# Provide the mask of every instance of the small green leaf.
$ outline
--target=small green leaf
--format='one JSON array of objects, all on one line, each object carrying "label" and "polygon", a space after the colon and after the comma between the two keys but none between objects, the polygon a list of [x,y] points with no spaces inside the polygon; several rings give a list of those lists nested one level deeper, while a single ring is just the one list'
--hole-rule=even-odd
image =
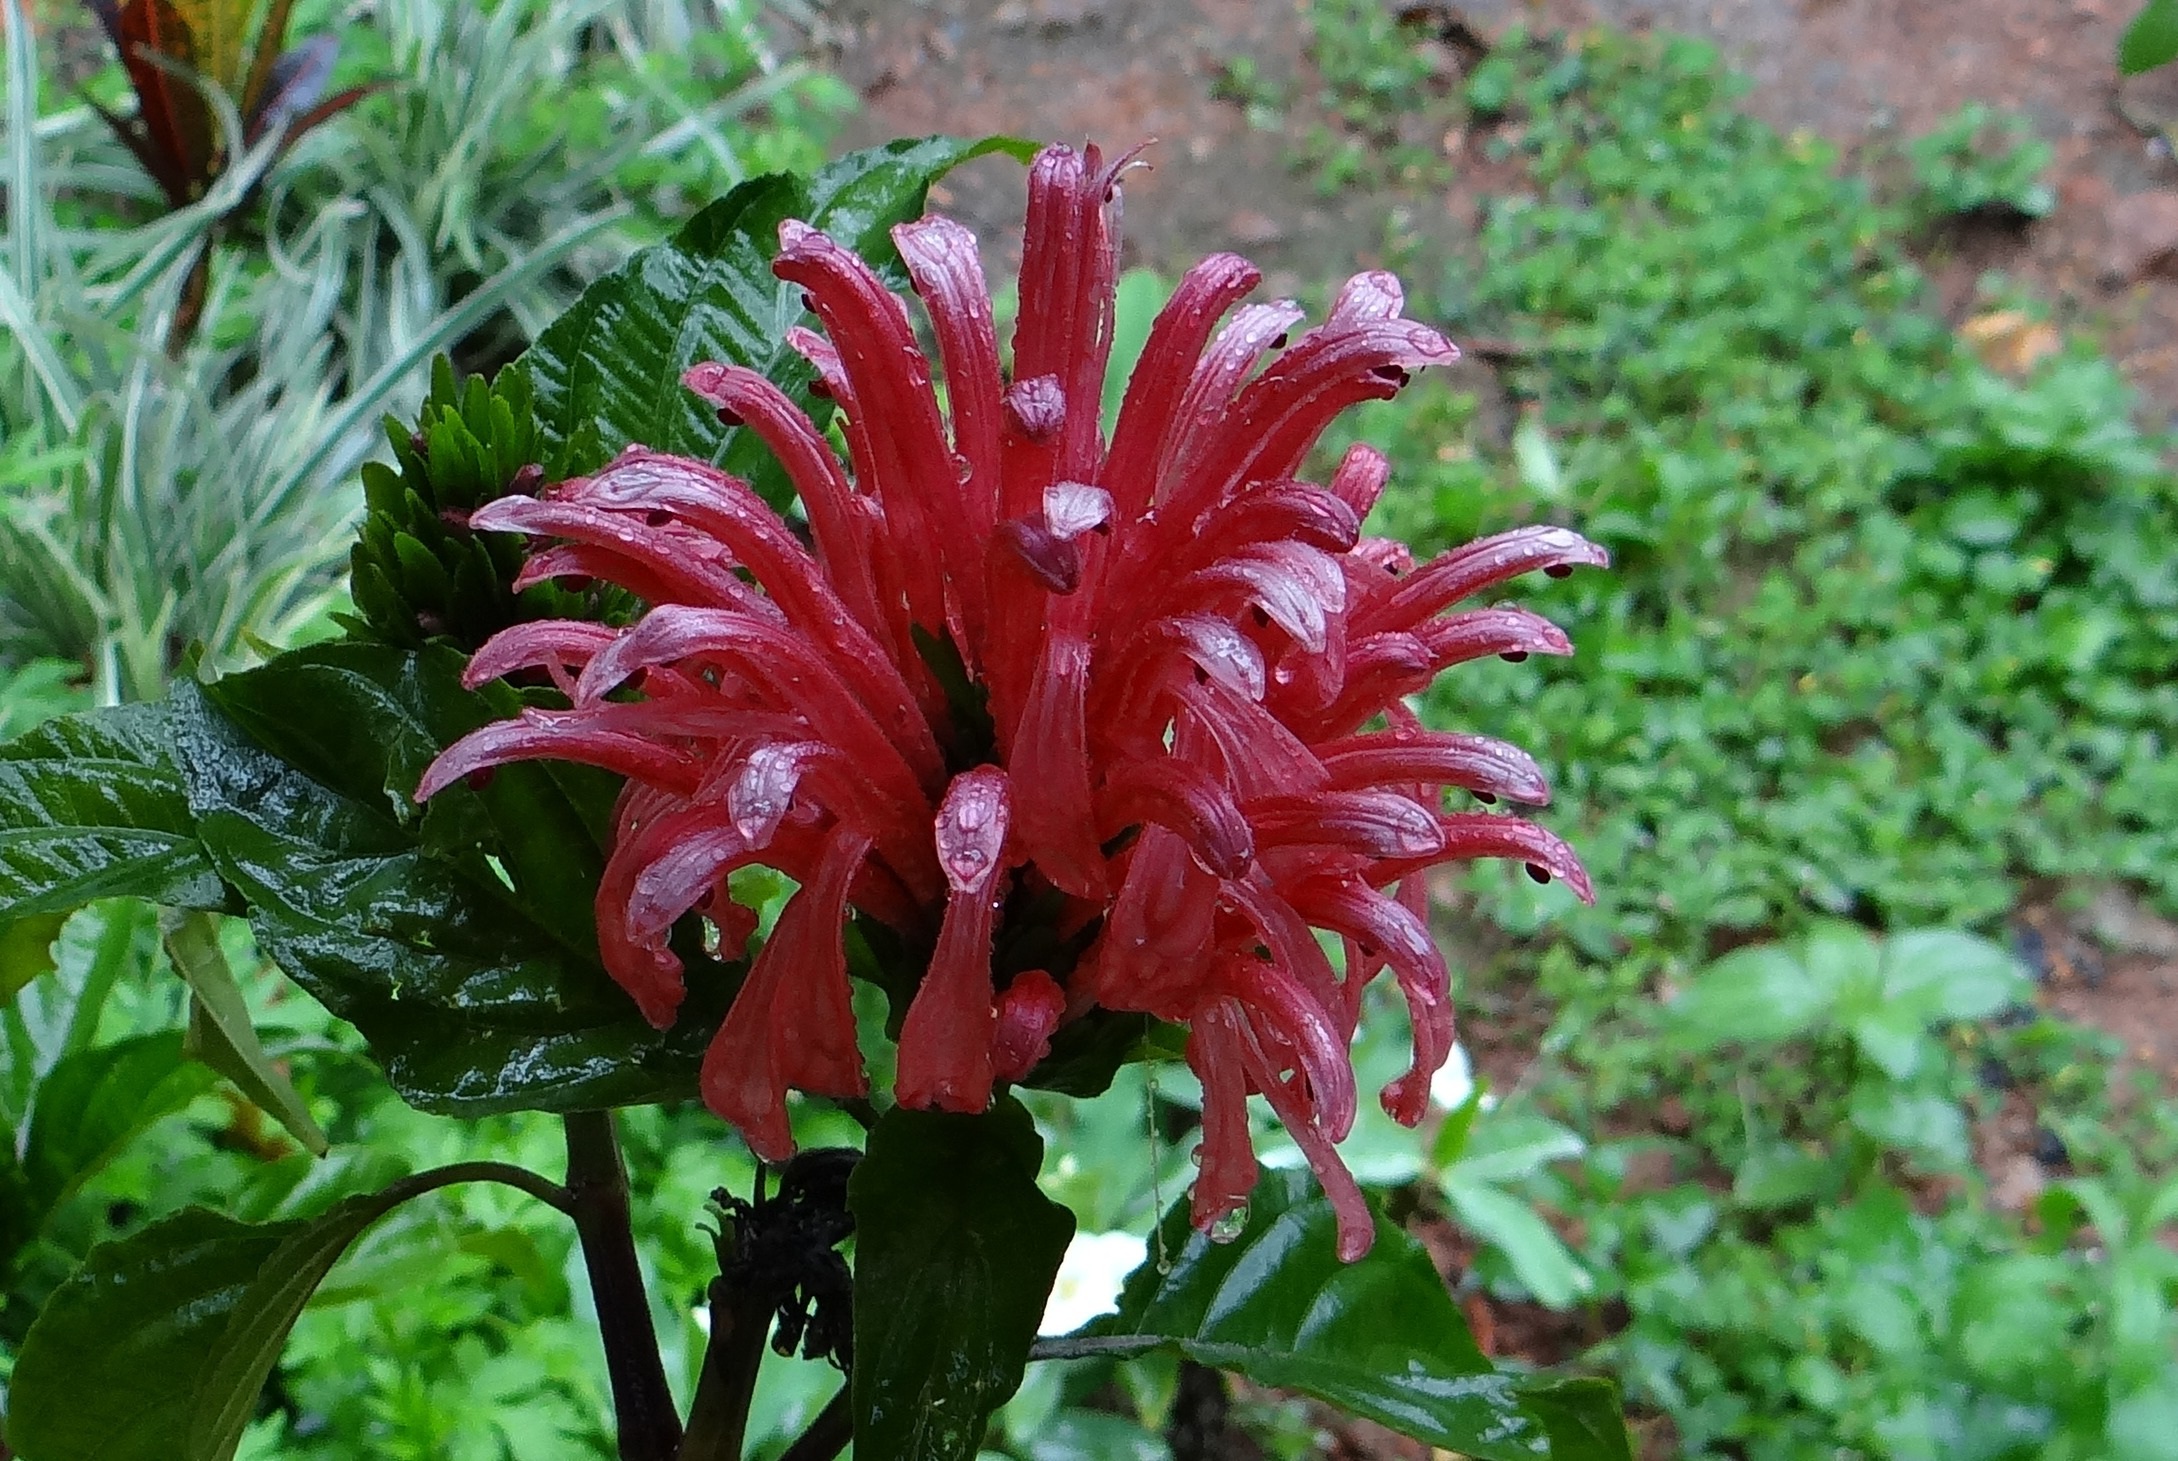
[{"label": "small green leaf", "polygon": [[1850,1119],[1855,1127],[1882,1145],[1947,1168],[1963,1167],[1969,1156],[1969,1135],[1964,1115],[1957,1105],[1937,1095],[1900,1093],[1865,1084],[1854,1093],[1850,1106]]},{"label": "small green leaf", "polygon": [[2120,42],[2118,53],[2118,65],[2122,74],[2135,75],[2167,64],[2178,59],[2178,0],[2148,0],[2132,21]]},{"label": "small green leaf", "polygon": [[2012,952],[1988,940],[1950,929],[1909,930],[1889,937],[1883,949],[1883,987],[1887,1000],[1911,1010],[1925,1022],[1981,1020],[2027,998],[2031,991],[2030,979]]},{"label": "small green leaf", "polygon": [[129,1140],[159,1119],[180,1110],[212,1084],[212,1071],[186,1058],[179,1031],[139,1036],[62,1056],[38,1087],[25,1141],[23,1166],[42,1211],[48,1211],[113,1159]]},{"label": "small green leaf", "polygon": [[1733,1197],[1751,1208],[1770,1208],[1792,1206],[1819,1194],[1836,1179],[1835,1165],[1823,1154],[1811,1152],[1787,1140],[1752,1143],[1734,1175]]},{"label": "small green leaf", "polygon": [[193,992],[184,1044],[186,1052],[228,1079],[254,1104],[273,1117],[313,1155],[324,1155],[329,1143],[298,1092],[263,1049],[240,988],[219,945],[217,925],[209,915],[186,912],[166,919],[165,944],[171,962]]},{"label": "small green leaf", "polygon": [[1463,1151],[1447,1175],[1469,1183],[1505,1183],[1534,1175],[1552,1163],[1583,1154],[1587,1145],[1577,1134],[1553,1120],[1523,1112],[1490,1113],[1474,1124]]},{"label": "small green leaf", "polygon": [[1043,1146],[1024,1107],[1008,1096],[981,1117],[893,1109],[879,1122],[849,1185],[849,1206],[856,1220],[854,1413],[856,1455],[863,1461],[953,1461],[976,1456],[990,1414],[1016,1391],[1060,1262],[1074,1231],[1073,1215],[1044,1197],[1036,1183]]},{"label": "small green leaf", "polygon": [[1127,1280],[1118,1314],[1090,1325],[1090,1335],[1115,1340],[1137,1337],[1167,1344],[1200,1363],[1240,1372],[1260,1384],[1299,1391],[1437,1446],[1485,1461],[1621,1461],[1629,1455],[1613,1392],[1605,1382],[1564,1382],[1548,1376],[1518,1377],[1496,1371],[1476,1346],[1460,1312],[1418,1241],[1379,1216],[1373,1250],[1356,1264],[1341,1264],[1335,1253],[1336,1221],[1329,1202],[1302,1171],[1266,1171],[1251,1198],[1248,1225],[1236,1241],[1218,1245],[1190,1228],[1185,1198],[1164,1218],[1160,1253]]},{"label": "small green leaf", "polygon": [[1829,919],[1814,925],[1801,940],[1799,954],[1808,979],[1841,1011],[1880,1001],[1882,994],[1882,950],[1868,931],[1854,924]]},{"label": "small green leaf", "polygon": [[1544,1307],[1561,1310],[1569,1308],[1594,1288],[1593,1279],[1550,1227],[1529,1204],[1495,1186],[1460,1180],[1455,1174],[1443,1185],[1446,1197],[1465,1228],[1503,1252],[1520,1284]]},{"label": "small green leaf", "polygon": [[1734,951],[1713,963],[1669,1006],[1677,1026],[1703,1049],[1726,1044],[1759,1045],[1783,1041],[1807,1031],[1829,1011],[1832,990],[1816,982],[1793,951],[1777,945],[1755,945]]},{"label": "small green leaf", "polygon": [[130,705],[53,719],[0,748],[0,923],[71,911],[101,897],[136,896],[175,907],[220,908],[226,897],[196,835],[171,748],[167,715],[163,706]]},{"label": "small green leaf", "polygon": [[1855,1042],[1866,1057],[1894,1080],[1905,1080],[1911,1077],[1933,1049],[1933,1043],[1925,1032],[1924,1022],[1910,1012],[1889,1008],[1880,1008],[1852,1022],[1851,1028]]},{"label": "small green leaf", "polygon": [[56,911],[0,923],[0,1004],[10,1000],[30,982],[54,969],[52,947],[69,915],[65,912]]}]

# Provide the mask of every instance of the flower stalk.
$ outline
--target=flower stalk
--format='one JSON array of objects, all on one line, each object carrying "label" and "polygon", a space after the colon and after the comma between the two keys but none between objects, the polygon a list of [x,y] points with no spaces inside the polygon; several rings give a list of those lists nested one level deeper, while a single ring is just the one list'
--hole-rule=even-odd
[{"label": "flower stalk", "polygon": [[632,1233],[627,1176],[610,1111],[568,1113],[563,1119],[568,1158],[565,1187],[569,1212],[576,1227],[598,1315],[618,1427],[620,1461],[674,1461],[682,1441],[682,1428],[666,1377]]}]

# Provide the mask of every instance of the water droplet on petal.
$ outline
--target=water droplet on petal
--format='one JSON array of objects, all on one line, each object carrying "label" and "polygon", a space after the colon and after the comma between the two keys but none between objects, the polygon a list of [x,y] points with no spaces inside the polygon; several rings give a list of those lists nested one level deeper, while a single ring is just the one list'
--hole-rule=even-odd
[{"label": "water droplet on petal", "polygon": [[1537,864],[1529,863],[1524,866],[1527,874],[1534,883],[1548,885],[1552,880],[1552,875],[1549,870]]},{"label": "water droplet on petal", "polygon": [[1221,1245],[1235,1242],[1243,1235],[1247,1227],[1250,1215],[1247,1203],[1243,1202],[1234,1208],[1215,1219],[1205,1234],[1210,1241]]},{"label": "water droplet on petal", "polygon": [[974,471],[973,464],[967,456],[955,452],[953,459],[957,480],[963,483],[968,482],[972,476]]}]

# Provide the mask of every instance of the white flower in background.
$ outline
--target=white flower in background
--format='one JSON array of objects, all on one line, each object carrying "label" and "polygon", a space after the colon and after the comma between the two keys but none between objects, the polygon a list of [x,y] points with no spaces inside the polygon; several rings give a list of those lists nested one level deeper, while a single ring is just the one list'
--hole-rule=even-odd
[{"label": "white flower in background", "polygon": [[1146,1258],[1147,1244],[1143,1237],[1126,1232],[1076,1233],[1064,1255],[1038,1331],[1043,1336],[1067,1335],[1097,1317],[1116,1310],[1124,1281]]},{"label": "white flower in background", "polygon": [[[1432,1077],[1430,1088],[1431,1100],[1440,1108],[1447,1111],[1457,1110],[1469,1100],[1474,1090],[1474,1081],[1471,1063],[1464,1045],[1455,1043],[1446,1062]],[[1485,1110],[1494,1103],[1486,1094],[1483,1103]]]}]

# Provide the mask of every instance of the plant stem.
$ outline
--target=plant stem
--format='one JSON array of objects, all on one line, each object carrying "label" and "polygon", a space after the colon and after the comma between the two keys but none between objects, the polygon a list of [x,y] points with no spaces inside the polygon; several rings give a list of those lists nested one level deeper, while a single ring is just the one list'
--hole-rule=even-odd
[{"label": "plant stem", "polygon": [[1127,1357],[1146,1352],[1166,1342],[1163,1337],[1151,1335],[1122,1335],[1040,1339],[1032,1345],[1029,1357],[1031,1361],[1063,1360],[1101,1356]]},{"label": "plant stem", "polygon": [[681,1440],[681,1427],[669,1390],[636,1253],[629,1212],[627,1179],[610,1112],[577,1112],[562,1117],[568,1152],[567,1191],[597,1309],[618,1425],[620,1461],[673,1461]]},{"label": "plant stem", "polygon": [[830,1461],[851,1441],[853,1426],[850,1399],[851,1386],[843,1386],[803,1433],[780,1457],[780,1461]]},{"label": "plant stem", "polygon": [[747,1288],[732,1288],[723,1276],[710,1284],[711,1332],[685,1438],[677,1461],[740,1461],[747,1418],[771,1325],[772,1310]]},{"label": "plant stem", "polygon": [[400,1180],[386,1188],[386,1194],[401,1193],[400,1201],[448,1186],[471,1182],[490,1182],[516,1189],[570,1216],[574,1216],[574,1201],[568,1189],[522,1167],[496,1161],[471,1161],[428,1170]]}]

